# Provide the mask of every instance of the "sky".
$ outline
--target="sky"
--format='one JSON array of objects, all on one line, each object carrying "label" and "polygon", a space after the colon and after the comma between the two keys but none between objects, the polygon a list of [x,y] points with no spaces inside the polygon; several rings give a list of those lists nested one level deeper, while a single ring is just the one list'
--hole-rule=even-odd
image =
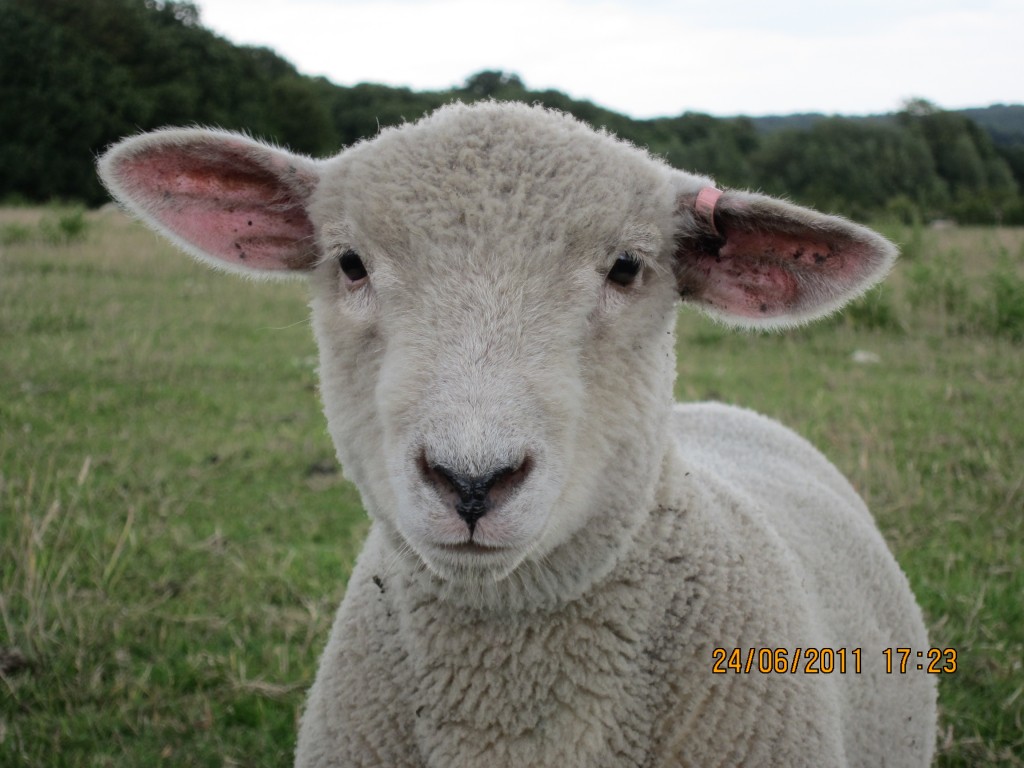
[{"label": "sky", "polygon": [[697,111],[721,116],[799,113],[868,114],[895,111],[908,98],[922,97],[946,109],[1024,102],[1024,1],[1015,0],[864,0],[855,3],[806,0],[378,0],[196,0],[204,25],[235,43],[269,46],[308,75],[322,75],[340,85],[372,82],[431,91],[461,85],[471,74],[488,68],[516,73],[531,90],[554,88],[638,119]]}]

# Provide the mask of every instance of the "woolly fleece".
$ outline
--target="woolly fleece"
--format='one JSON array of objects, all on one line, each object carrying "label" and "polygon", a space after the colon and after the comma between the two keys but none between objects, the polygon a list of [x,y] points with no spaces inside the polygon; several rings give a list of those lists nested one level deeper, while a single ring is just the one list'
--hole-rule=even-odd
[{"label": "woolly fleece", "polygon": [[[840,473],[810,445],[770,419],[719,404],[673,405],[675,312],[680,298],[727,322],[748,327],[786,327],[833,311],[883,277],[896,254],[890,243],[862,227],[759,195],[726,189],[710,214],[695,201],[710,179],[674,170],[638,149],[560,114],[518,104],[453,105],[318,162],[222,130],[172,129],[127,139],[99,161],[104,182],[128,209],[205,262],[250,275],[297,274],[310,280],[325,411],[338,456],[374,521],[336,619],[301,723],[297,766],[507,767],[538,766],[927,766],[935,738],[935,685],[925,673],[884,674],[883,648],[928,648],[923,619],[907,583],[863,503]],[[713,673],[716,649],[823,649],[861,649],[861,671],[838,674]],[[443,477],[477,478],[502,476],[486,499],[486,514],[467,526]]]}]

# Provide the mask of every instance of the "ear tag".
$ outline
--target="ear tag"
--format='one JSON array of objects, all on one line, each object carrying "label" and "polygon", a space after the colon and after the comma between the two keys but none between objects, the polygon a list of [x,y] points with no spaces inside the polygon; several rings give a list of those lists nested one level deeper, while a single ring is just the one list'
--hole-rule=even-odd
[{"label": "ear tag", "polygon": [[719,235],[714,219],[714,211],[717,203],[724,192],[714,187],[704,187],[699,192],[696,198],[694,205],[695,212],[698,218],[704,220],[708,227],[715,235]]}]

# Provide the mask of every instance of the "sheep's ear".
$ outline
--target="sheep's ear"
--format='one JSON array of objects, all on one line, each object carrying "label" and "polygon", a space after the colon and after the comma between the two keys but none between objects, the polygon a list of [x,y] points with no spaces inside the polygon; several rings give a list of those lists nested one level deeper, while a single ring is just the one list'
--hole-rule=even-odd
[{"label": "sheep's ear", "polygon": [[197,258],[229,270],[253,274],[308,270],[319,260],[313,228],[305,206],[319,179],[316,162],[229,132],[199,129],[167,129],[126,139],[110,148],[98,162],[100,176],[114,197],[133,214]]},{"label": "sheep's ear", "polygon": [[796,325],[831,313],[881,280],[894,262],[897,251],[894,245],[874,232],[839,217],[828,216],[763,195],[705,187],[696,192],[683,193],[679,196],[677,243],[675,265],[680,295],[726,323],[755,328],[775,328]]}]

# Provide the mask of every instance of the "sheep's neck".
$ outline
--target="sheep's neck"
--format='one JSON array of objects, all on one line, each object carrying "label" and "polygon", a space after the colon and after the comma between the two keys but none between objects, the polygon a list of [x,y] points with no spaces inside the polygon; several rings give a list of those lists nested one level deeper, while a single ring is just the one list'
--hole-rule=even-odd
[{"label": "sheep's neck", "polygon": [[[658,707],[669,698],[663,688],[671,683],[659,670],[679,622],[678,608],[697,609],[700,601],[680,592],[647,589],[651,565],[634,552],[621,559],[606,578],[576,599],[556,607],[503,611],[470,609],[438,601],[407,581],[397,586],[398,615],[405,652],[412,701],[418,702],[414,727],[418,744],[429,766],[445,764],[444,755],[477,754],[488,741],[487,764],[498,766],[581,764],[598,766],[646,765],[652,743],[651,727],[664,715]],[[681,519],[674,510],[653,509],[636,544],[659,562],[669,562],[660,549],[676,539],[668,530]],[[588,734],[583,743],[565,744],[556,734]],[[673,570],[687,570],[677,559]]]}]

